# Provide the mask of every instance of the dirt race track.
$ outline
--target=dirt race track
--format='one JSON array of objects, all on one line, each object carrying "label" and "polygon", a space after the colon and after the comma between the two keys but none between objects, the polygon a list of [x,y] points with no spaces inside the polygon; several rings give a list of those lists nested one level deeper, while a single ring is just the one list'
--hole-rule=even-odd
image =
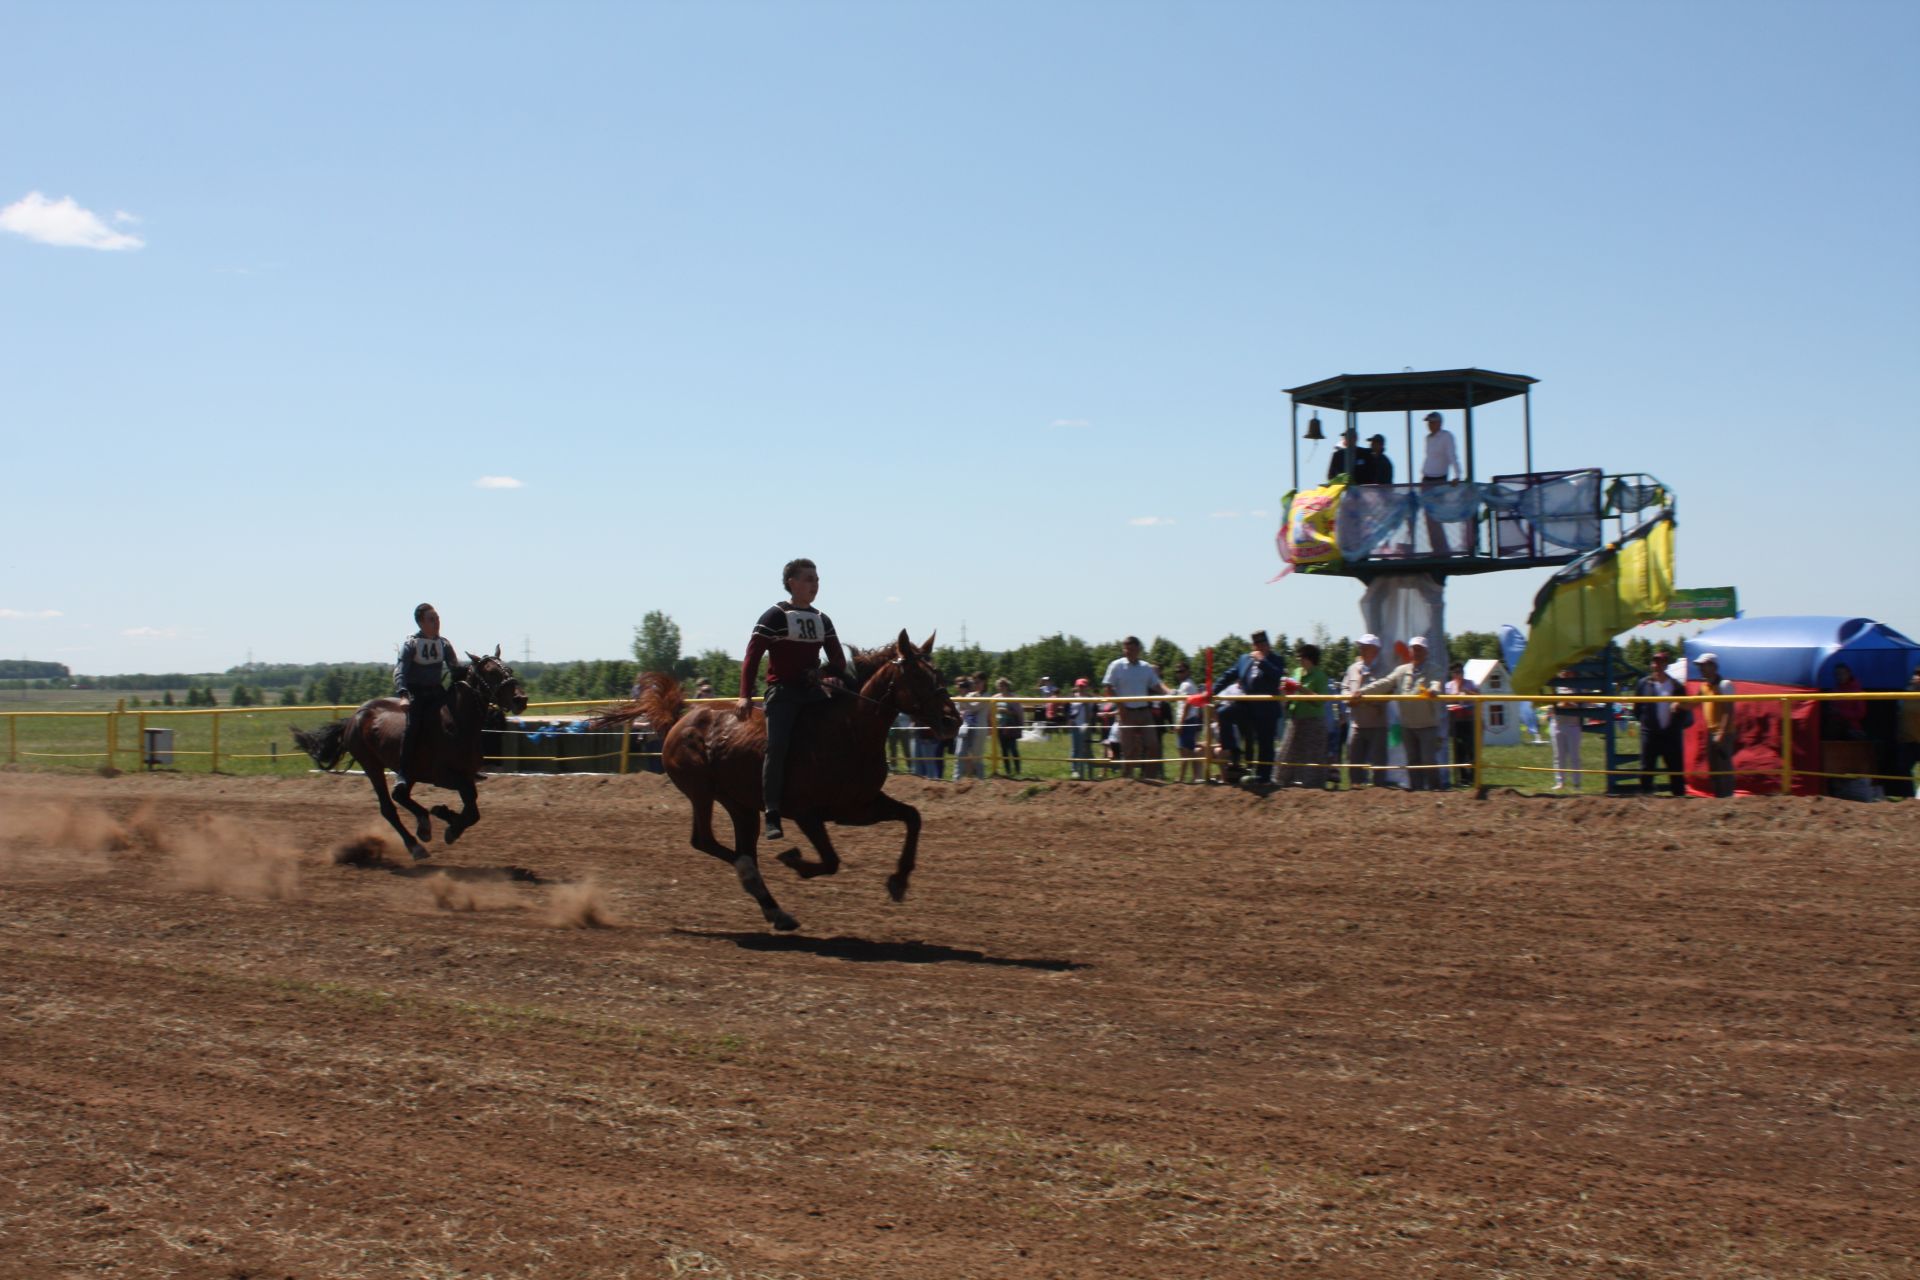
[{"label": "dirt race track", "polygon": [[686,806],[661,778],[496,778],[483,787],[484,822],[425,866],[335,864],[334,850],[374,828],[362,779],[50,776],[0,770],[0,1276],[938,1278],[1327,1276],[1910,1277],[1920,1273],[1919,805],[1760,799],[1736,802],[1299,793],[1272,798],[1150,785],[889,784],[928,818],[919,872],[904,905],[884,895],[900,829],[842,832],[842,874],[803,882],[765,857],[769,882],[803,930],[774,937],[727,867],[686,848]]}]

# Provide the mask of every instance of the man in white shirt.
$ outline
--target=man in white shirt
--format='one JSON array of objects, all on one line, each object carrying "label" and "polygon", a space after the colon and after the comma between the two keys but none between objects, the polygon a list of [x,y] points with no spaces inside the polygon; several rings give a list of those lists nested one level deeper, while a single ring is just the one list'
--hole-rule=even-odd
[{"label": "man in white shirt", "polygon": [[[1349,789],[1374,785],[1382,781],[1380,775],[1388,764],[1388,704],[1382,703],[1352,704],[1347,750]],[[1361,636],[1357,643],[1358,656],[1342,678],[1341,691],[1349,696],[1385,672],[1378,664],[1381,650],[1379,636],[1369,633]]]},{"label": "man in white shirt", "polygon": [[[1436,411],[1425,415],[1427,434],[1420,481],[1422,487],[1436,486],[1459,481],[1463,474],[1452,433],[1443,427],[1443,415]],[[1433,555],[1444,557],[1452,554],[1444,524],[1428,514],[1426,522]]]},{"label": "man in white shirt", "polygon": [[1130,763],[1149,759],[1153,720],[1151,704],[1144,700],[1148,695],[1167,693],[1153,667],[1142,659],[1142,646],[1138,637],[1130,636],[1123,641],[1123,656],[1110,663],[1103,677],[1104,691],[1118,702],[1118,752],[1123,776],[1143,769],[1145,765]]}]

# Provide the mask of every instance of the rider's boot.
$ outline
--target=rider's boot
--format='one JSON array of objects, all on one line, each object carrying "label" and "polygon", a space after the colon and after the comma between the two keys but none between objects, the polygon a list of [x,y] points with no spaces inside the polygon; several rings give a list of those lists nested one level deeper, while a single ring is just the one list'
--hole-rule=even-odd
[{"label": "rider's boot", "polygon": [[763,833],[763,838],[770,841],[784,840],[784,834],[779,813],[774,810],[768,810],[765,814]]}]

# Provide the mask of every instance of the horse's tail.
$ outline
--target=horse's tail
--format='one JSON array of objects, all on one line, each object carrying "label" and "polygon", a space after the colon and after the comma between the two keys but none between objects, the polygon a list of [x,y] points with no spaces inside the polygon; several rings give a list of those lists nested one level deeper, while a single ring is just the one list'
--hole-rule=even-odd
[{"label": "horse's tail", "polygon": [[295,727],[291,730],[295,743],[308,753],[321,769],[332,770],[344,752],[346,727],[349,720],[342,718],[313,733]]},{"label": "horse's tail", "polygon": [[594,729],[628,725],[644,719],[653,732],[663,737],[686,711],[687,703],[683,688],[677,678],[665,673],[649,672],[642,675],[637,683],[638,694],[632,701],[601,713],[591,723]]}]

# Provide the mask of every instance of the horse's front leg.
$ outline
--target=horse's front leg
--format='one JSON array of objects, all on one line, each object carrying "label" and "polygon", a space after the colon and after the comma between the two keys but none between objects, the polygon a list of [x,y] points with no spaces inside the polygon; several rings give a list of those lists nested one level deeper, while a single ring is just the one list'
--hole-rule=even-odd
[{"label": "horse's front leg", "polygon": [[444,825],[443,840],[449,846],[453,845],[464,832],[481,820],[477,804],[477,786],[472,778],[461,778],[458,791],[462,801],[462,809],[457,813],[443,805],[435,806],[431,811],[432,815],[440,819]]},{"label": "horse's front leg", "polygon": [[[392,793],[395,803],[409,811],[415,818],[415,832],[420,843],[429,843],[432,838],[432,824],[428,810],[413,799],[411,794],[413,783],[408,780],[394,787]],[[416,854],[415,857],[424,857],[424,854]]]},{"label": "horse's front leg", "polygon": [[819,860],[811,862],[804,859],[797,849],[791,847],[777,855],[777,859],[804,879],[835,874],[840,868],[840,858],[832,843],[824,821],[818,817],[806,817],[793,820],[819,855]]},{"label": "horse's front leg", "polygon": [[402,823],[394,801],[394,796],[390,794],[384,769],[378,761],[359,760],[361,765],[375,792],[382,815],[401,837],[408,852],[415,860],[423,860],[429,856],[428,851]]},{"label": "horse's front leg", "polygon": [[728,809],[735,828],[736,844],[732,861],[743,888],[759,905],[765,919],[778,931],[794,931],[800,923],[779,906],[768,889],[760,872],[756,855],[760,815],[751,809]]},{"label": "horse's front leg", "polygon": [[871,812],[871,821],[899,820],[906,828],[905,840],[894,872],[887,878],[886,885],[889,896],[895,902],[903,901],[908,891],[910,879],[917,862],[917,847],[921,826],[921,816],[916,808],[893,798],[883,792],[876,799]]}]

